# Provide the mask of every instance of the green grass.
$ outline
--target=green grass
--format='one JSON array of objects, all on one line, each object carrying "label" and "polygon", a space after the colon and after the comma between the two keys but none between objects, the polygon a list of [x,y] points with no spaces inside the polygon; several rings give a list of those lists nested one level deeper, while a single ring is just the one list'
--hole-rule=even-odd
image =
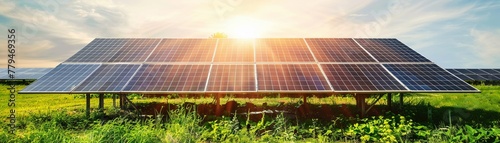
[{"label": "green grass", "polygon": [[466,93],[452,93],[454,94],[446,93],[433,93],[419,94],[411,95],[410,100],[418,99],[423,101],[428,102],[435,107],[452,107],[461,108],[469,110],[474,110],[479,109],[483,110],[490,111],[500,112],[500,86],[479,85],[475,87],[482,91],[479,93],[472,93],[474,94]]},{"label": "green grass", "polygon": [[[183,108],[169,112],[169,118],[154,117],[146,120],[120,112],[112,108],[112,98],[105,98],[106,117],[94,109],[89,118],[84,116],[85,100],[82,95],[18,94],[16,98],[16,114],[18,118],[17,125],[19,129],[16,135],[8,135],[6,117],[0,124],[0,142],[360,142],[364,141],[411,142],[498,142],[500,138],[500,86],[491,86],[481,85],[476,87],[483,93],[470,93],[438,94],[434,93],[418,94],[405,94],[405,111],[400,115],[388,114],[383,116],[363,119],[338,117],[335,121],[324,123],[314,119],[306,121],[299,121],[282,116],[264,118],[258,122],[251,121],[247,118],[223,117],[207,122],[200,116]],[[302,103],[302,98],[272,98],[268,97],[259,99],[233,98],[229,96],[221,99],[223,103],[230,100],[235,100],[239,103],[249,102],[259,105],[266,103],[270,106],[278,105],[283,102],[289,104],[298,104]],[[137,103],[158,102],[166,102],[176,104],[187,102],[198,103],[214,103],[214,98],[179,98],[175,99],[161,98],[143,98],[139,96],[131,96],[132,101]],[[333,96],[325,98],[308,97],[308,102],[312,104],[354,104],[355,100],[351,97]],[[7,104],[9,94],[6,85],[0,85],[0,101],[5,101],[0,106],[0,115],[8,115],[10,108]],[[98,99],[92,98],[92,109],[97,108]],[[386,101],[381,99],[377,105],[383,106]],[[396,104],[398,99],[396,95],[393,99]],[[18,90],[25,87],[17,85]],[[368,101],[375,100],[371,97]]]}]

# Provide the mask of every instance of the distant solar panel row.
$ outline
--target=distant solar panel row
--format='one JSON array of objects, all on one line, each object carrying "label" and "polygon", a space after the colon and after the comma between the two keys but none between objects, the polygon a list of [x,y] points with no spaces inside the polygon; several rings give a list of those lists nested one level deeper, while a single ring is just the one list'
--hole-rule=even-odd
[{"label": "distant solar panel row", "polygon": [[[14,75],[14,79],[25,80],[32,80],[37,79],[41,77],[50,71],[53,68],[15,68],[14,71],[15,71]],[[3,68],[1,69],[0,70],[0,80],[9,80],[11,79],[8,74],[7,68]]]},{"label": "distant solar panel row", "polygon": [[462,79],[462,80],[473,81],[500,81],[500,69],[447,69],[449,72]]}]

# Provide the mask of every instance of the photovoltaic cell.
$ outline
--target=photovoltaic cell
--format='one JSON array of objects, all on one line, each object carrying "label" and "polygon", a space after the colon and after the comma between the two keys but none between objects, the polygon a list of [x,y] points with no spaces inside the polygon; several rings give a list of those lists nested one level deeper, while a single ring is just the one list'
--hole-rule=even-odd
[{"label": "photovoltaic cell", "polygon": [[413,50],[396,39],[355,39],[360,45],[370,53],[376,59],[380,62],[432,62]]},{"label": "photovoltaic cell", "polygon": [[406,90],[403,85],[402,85],[384,69],[381,65],[377,64],[321,64],[322,67],[326,75],[332,86],[335,91],[385,91],[383,90],[392,91],[402,91]]},{"label": "photovoltaic cell", "polygon": [[64,62],[108,62],[113,55],[114,55],[127,43],[128,39],[102,39],[99,38],[95,39],[67,60]]},{"label": "photovoltaic cell", "polygon": [[98,64],[61,64],[55,68],[45,75],[28,86],[22,91],[26,92],[49,91],[60,92],[70,92],[90,75],[95,70],[101,65]]},{"label": "photovoltaic cell", "polygon": [[213,65],[212,69],[210,73],[210,77],[207,89],[207,91],[256,91],[255,82],[255,74],[254,65]]},{"label": "photovoltaic cell", "polygon": [[138,64],[103,64],[92,74],[73,91],[121,91],[122,89],[135,72],[136,72],[140,65]]},{"label": "photovoltaic cell", "polygon": [[259,62],[314,62],[314,59],[309,50],[306,44],[303,39],[295,38],[271,38],[267,39],[255,39],[256,57],[256,61]]},{"label": "photovoltaic cell", "polygon": [[322,91],[331,90],[326,80],[320,71],[320,70],[316,64],[263,64],[257,66],[258,90],[271,91]]},{"label": "photovoltaic cell", "polygon": [[418,91],[477,91],[473,87],[445,71],[445,70],[434,64],[384,64],[385,67],[397,78],[411,90]]},{"label": "photovoltaic cell", "polygon": [[171,65],[149,64],[143,64],[141,68],[137,72],[124,89],[124,91],[178,91],[183,92],[204,91],[209,71],[210,65]]},{"label": "photovoltaic cell", "polygon": [[110,62],[143,62],[146,60],[147,56],[149,56],[155,47],[157,46],[161,39],[127,39],[127,43],[117,52],[113,55],[109,61]]},{"label": "photovoltaic cell", "polygon": [[219,39],[217,46],[217,49],[216,54],[214,58],[214,62],[254,62],[254,40],[252,39]]},{"label": "photovoltaic cell", "polygon": [[147,62],[211,62],[213,57],[214,52],[217,40],[215,39],[163,39],[162,41],[147,60]]},{"label": "photovoltaic cell", "polygon": [[306,41],[309,46],[314,54],[316,58],[319,62],[377,62],[353,40],[350,38],[306,38]]}]

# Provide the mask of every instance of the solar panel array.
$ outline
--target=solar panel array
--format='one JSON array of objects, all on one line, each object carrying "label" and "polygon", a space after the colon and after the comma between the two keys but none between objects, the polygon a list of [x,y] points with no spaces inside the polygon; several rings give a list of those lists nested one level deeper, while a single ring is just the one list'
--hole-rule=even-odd
[{"label": "solar panel array", "polygon": [[462,79],[462,80],[471,81],[500,81],[500,69],[447,69],[449,72]]},{"label": "solar panel array", "polygon": [[478,90],[433,63],[396,39],[364,39],[342,38],[269,38],[247,39],[205,39],[183,38],[128,38],[118,39],[114,38],[106,39],[98,38],[93,41],[39,80],[31,84],[19,93],[148,93],[152,94],[179,93],[297,93],[375,93],[402,92],[478,92]]},{"label": "solar panel array", "polygon": [[[14,79],[17,80],[34,80],[38,79],[53,69],[51,68],[17,68],[13,70],[15,71],[14,75]],[[10,76],[8,74],[7,68],[2,68],[0,71],[2,73],[0,76],[0,80],[11,80]]]}]

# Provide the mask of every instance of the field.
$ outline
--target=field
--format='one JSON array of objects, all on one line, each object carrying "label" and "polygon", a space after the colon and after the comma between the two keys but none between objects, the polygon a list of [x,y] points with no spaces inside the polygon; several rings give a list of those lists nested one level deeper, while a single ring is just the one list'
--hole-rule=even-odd
[{"label": "field", "polygon": [[[260,114],[264,117],[256,121],[245,115],[217,117],[201,116],[193,112],[188,112],[189,107],[176,109],[156,116],[143,117],[136,114],[121,111],[113,108],[111,98],[105,98],[105,115],[94,109],[89,117],[84,117],[85,101],[82,95],[48,95],[28,94],[16,95],[16,124],[18,129],[15,135],[8,134],[8,117],[1,121],[0,142],[371,142],[375,141],[394,142],[500,142],[500,86],[476,85],[483,93],[466,94],[462,93],[450,94],[406,94],[404,110],[393,113],[382,113],[378,116],[374,116],[362,119],[346,116],[336,116],[334,120],[324,121],[316,119],[298,119],[282,114],[274,115]],[[131,95],[130,99],[139,105],[153,102],[179,105],[187,102],[201,105],[215,102],[213,98],[144,98],[139,95]],[[234,100],[238,103],[252,103],[260,107],[264,102],[268,106],[279,106],[284,104],[298,107],[303,99],[295,98],[275,98],[269,97],[258,99],[235,98],[227,97],[220,101],[230,101]],[[354,98],[342,96],[334,96],[325,98],[319,98],[311,97],[306,100],[312,105],[323,105],[327,104],[333,107],[344,105],[352,106],[355,102]],[[5,117],[9,114],[7,85],[0,85],[0,101],[5,101],[0,106],[0,114]],[[91,108],[96,109],[98,101],[96,97],[91,99]],[[376,108],[385,108],[385,98],[377,104]],[[18,85],[18,90],[25,87]],[[394,103],[399,98],[393,97]],[[369,102],[375,99],[368,99]]]}]

